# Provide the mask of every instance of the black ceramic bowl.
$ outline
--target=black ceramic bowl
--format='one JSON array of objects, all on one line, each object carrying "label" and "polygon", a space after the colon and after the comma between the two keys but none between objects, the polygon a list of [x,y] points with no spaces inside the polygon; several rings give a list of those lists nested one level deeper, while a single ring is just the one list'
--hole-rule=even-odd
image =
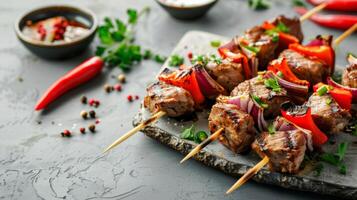
[{"label": "black ceramic bowl", "polygon": [[[15,31],[20,41],[33,53],[43,58],[48,59],[61,59],[71,57],[77,55],[85,50],[90,44],[93,40],[97,27],[97,20],[93,12],[89,10],[72,6],[62,5],[56,5],[52,6],[43,7],[32,10],[19,18],[15,24]],[[26,24],[28,20],[35,22],[45,19],[50,18],[57,16],[62,16],[70,20],[73,20],[79,22],[89,28],[89,33],[81,38],[69,42],[50,44],[35,40],[28,37],[23,34],[22,30]]]},{"label": "black ceramic bowl", "polygon": [[188,6],[183,6],[171,4],[168,3],[163,0],[156,0],[157,3],[162,7],[172,16],[178,19],[186,20],[198,18],[202,16],[207,13],[207,11],[219,0],[214,0],[204,3],[198,5]]}]

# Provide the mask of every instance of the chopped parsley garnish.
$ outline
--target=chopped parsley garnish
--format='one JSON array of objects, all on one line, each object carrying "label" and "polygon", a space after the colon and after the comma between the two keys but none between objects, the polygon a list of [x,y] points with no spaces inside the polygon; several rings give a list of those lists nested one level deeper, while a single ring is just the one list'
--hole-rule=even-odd
[{"label": "chopped parsley garnish", "polygon": [[143,54],[143,58],[146,59],[152,59],[153,55],[151,51],[152,50],[145,50]]},{"label": "chopped parsley garnish", "polygon": [[271,6],[270,5],[269,1],[265,0],[249,0],[248,3],[249,7],[255,10],[262,10],[267,9]]},{"label": "chopped parsley garnish", "polygon": [[294,0],[292,1],[293,5],[293,6],[300,7],[306,7],[305,1],[304,3],[302,0]]},{"label": "chopped parsley garnish", "polygon": [[192,64],[201,63],[202,65],[206,65],[208,62],[212,61],[210,62],[215,62],[216,64],[220,64],[222,63],[222,59],[219,57],[213,54],[209,56],[201,55],[194,55],[192,59],[191,58],[191,62]]},{"label": "chopped parsley garnish", "polygon": [[276,25],[276,27],[275,28],[268,30],[265,31],[266,34],[272,37],[272,41],[274,42],[278,42],[279,40],[279,32],[289,33],[290,30],[289,29],[284,23],[280,22]]},{"label": "chopped parsley garnish", "polygon": [[284,76],[282,72],[280,71],[278,71],[276,75],[281,78],[285,77]]},{"label": "chopped parsley garnish", "polygon": [[357,136],[357,121],[354,126],[354,130],[352,131],[352,135]]},{"label": "chopped parsley garnish", "polygon": [[264,83],[267,88],[273,89],[271,90],[275,92],[280,92],[281,90],[281,88],[277,79],[275,78],[268,78],[270,79],[266,79],[265,78]]},{"label": "chopped parsley garnish", "polygon": [[252,95],[252,98],[257,104],[263,108],[268,108],[268,104],[265,103],[260,99],[261,98],[255,95]]},{"label": "chopped parsley garnish", "polygon": [[319,177],[320,176],[322,171],[323,171],[324,167],[325,166],[321,163],[319,163],[315,166],[315,170],[313,171],[315,171],[315,175],[313,176]]},{"label": "chopped parsley garnish", "polygon": [[206,132],[201,130],[202,131],[199,131],[195,132],[195,127],[194,125],[190,125],[192,126],[183,130],[180,137],[183,139],[185,139],[193,141],[196,143],[200,143],[206,139],[208,138],[208,136]]},{"label": "chopped parsley garnish", "polygon": [[217,40],[212,40],[210,43],[212,47],[219,47],[221,45],[221,41]]},{"label": "chopped parsley garnish", "polygon": [[328,92],[328,88],[324,85],[324,86],[319,87],[316,92],[318,92],[316,93],[320,96],[322,96]]},{"label": "chopped parsley garnish", "polygon": [[209,59],[211,61],[215,62],[217,64],[221,64],[222,63],[222,59],[219,57],[213,54],[212,54]]},{"label": "chopped parsley garnish", "polygon": [[159,63],[164,63],[167,58],[164,56],[162,56],[157,54],[154,56],[154,60]]},{"label": "chopped parsley garnish", "polygon": [[270,135],[271,133],[271,135],[275,134],[276,130],[274,124],[275,123],[271,123],[268,127],[268,131]]},{"label": "chopped parsley garnish", "polygon": [[169,65],[172,66],[176,67],[182,65],[184,63],[184,59],[183,57],[176,54],[172,55],[170,58]]},{"label": "chopped parsley garnish", "polygon": [[329,99],[326,99],[326,104],[329,105],[332,103],[332,99],[331,98],[327,98]]},{"label": "chopped parsley garnish", "polygon": [[343,142],[339,144],[339,145],[336,153],[325,153],[320,156],[320,159],[323,161],[339,168],[339,172],[342,174],[346,174],[347,169],[346,168],[345,164],[343,162],[348,146],[349,145],[345,142]]},{"label": "chopped parsley garnish", "polygon": [[277,31],[280,32],[288,33],[290,30],[284,23],[280,22],[279,21],[276,27]]}]

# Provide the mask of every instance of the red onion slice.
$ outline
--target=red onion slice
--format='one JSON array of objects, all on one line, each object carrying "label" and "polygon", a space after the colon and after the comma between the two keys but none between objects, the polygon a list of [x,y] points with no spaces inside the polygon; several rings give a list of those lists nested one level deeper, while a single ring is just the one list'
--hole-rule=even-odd
[{"label": "red onion slice", "polygon": [[272,72],[271,71],[267,71],[265,75],[266,77],[271,78],[276,78],[280,85],[287,90],[287,92],[293,95],[303,96],[307,96],[308,94],[309,88],[308,86],[296,84],[285,80],[276,75]]},{"label": "red onion slice", "polygon": [[357,103],[357,88],[353,88],[346,86],[340,84],[336,82],[330,77],[327,78],[327,83],[332,86],[338,88],[344,89],[350,91],[352,94],[352,101],[353,103]]}]

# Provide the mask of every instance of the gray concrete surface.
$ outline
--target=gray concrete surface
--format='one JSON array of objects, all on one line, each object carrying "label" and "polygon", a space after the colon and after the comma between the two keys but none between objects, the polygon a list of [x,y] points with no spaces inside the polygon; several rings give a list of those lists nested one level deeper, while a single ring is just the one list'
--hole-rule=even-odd
[{"label": "gray concrete surface", "polygon": [[[178,165],[181,155],[140,134],[136,135],[107,155],[101,155],[102,150],[123,132],[131,128],[131,121],[139,107],[139,101],[128,103],[125,98],[127,94],[137,94],[142,98],[145,93],[144,89],[161,66],[149,60],[137,66],[128,75],[128,82],[121,93],[105,94],[102,88],[104,83],[116,83],[112,76],[121,72],[117,69],[107,71],[89,83],[67,94],[50,107],[47,111],[40,113],[33,112],[33,107],[39,97],[53,81],[91,54],[91,50],[74,59],[59,61],[48,61],[40,59],[30,53],[17,41],[13,29],[13,23],[17,17],[31,8],[49,4],[67,3],[86,7],[96,12],[100,19],[104,16],[119,17],[125,16],[125,10],[130,7],[141,8],[147,5],[151,6],[152,12],[147,18],[141,21],[137,36],[137,42],[162,54],[168,55],[182,35],[187,31],[193,29],[206,31],[227,36],[232,36],[257,23],[281,13],[293,15],[289,1],[274,1],[273,8],[262,12],[253,12],[248,9],[245,1],[222,0],[203,18],[189,22],[178,21],[168,16],[154,1],[92,0],[60,0],[55,2],[47,0],[17,0],[9,1],[1,0],[0,7],[0,176],[0,199],[213,199],[333,199],[313,194],[293,191],[250,182],[232,195],[226,197],[223,192],[237,180],[213,169],[208,168],[195,161],[190,161],[184,166]],[[102,105],[96,110],[101,121],[97,133],[84,135],[76,134],[71,138],[63,138],[58,134],[64,129],[77,130],[81,126],[86,126],[91,122],[82,120],[79,115],[80,110],[89,109],[79,102],[80,95],[101,99]],[[346,52],[356,51],[357,36],[351,36],[337,50],[338,57],[337,64],[344,65]],[[307,40],[314,35],[331,33],[336,36],[341,32],[318,27],[307,21],[303,26]],[[18,81],[20,77],[24,78],[22,82]]]}]

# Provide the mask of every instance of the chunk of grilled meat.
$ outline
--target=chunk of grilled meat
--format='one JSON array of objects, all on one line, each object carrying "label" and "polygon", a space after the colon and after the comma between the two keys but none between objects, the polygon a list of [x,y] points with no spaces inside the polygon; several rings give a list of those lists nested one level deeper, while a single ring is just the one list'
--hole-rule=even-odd
[{"label": "chunk of grilled meat", "polygon": [[280,92],[275,92],[271,89],[266,86],[264,82],[264,78],[260,75],[256,77],[249,80],[247,80],[241,83],[231,92],[231,96],[244,95],[256,96],[257,97],[264,103],[268,105],[268,107],[264,109],[264,117],[270,118],[268,117],[270,117],[274,118],[280,114],[280,105],[285,102],[289,100],[290,100],[290,98],[287,94],[287,92],[284,88],[280,87]]},{"label": "chunk of grilled meat", "polygon": [[288,34],[295,36],[300,42],[303,41],[303,35],[301,27],[300,19],[296,17],[292,18],[288,18],[282,15],[280,15],[271,21],[272,24],[277,25],[280,23],[284,24],[288,29],[289,29]]},{"label": "chunk of grilled meat", "polygon": [[163,111],[167,113],[167,116],[176,117],[184,115],[190,113],[194,111],[194,101],[190,93],[182,88],[160,82],[158,82],[151,85],[147,88],[147,94],[144,99],[144,107],[149,108],[150,112],[154,113],[159,111]]},{"label": "chunk of grilled meat", "polygon": [[264,33],[267,31],[260,26],[256,26],[252,28],[247,30],[243,36],[238,38],[235,38],[236,43],[242,45],[251,46],[256,48],[260,50],[256,53],[256,57],[258,58],[259,62],[259,69],[266,69],[267,64],[272,60],[275,58],[275,50],[276,50],[278,46],[278,42],[274,42],[272,37]]},{"label": "chunk of grilled meat", "polygon": [[242,64],[233,62],[229,59],[223,59],[221,63],[219,65],[215,62],[209,62],[205,67],[207,71],[211,77],[228,91],[230,92],[237,85],[245,80],[244,71]]},{"label": "chunk of grilled meat", "polygon": [[219,141],[228,148],[232,151],[236,153],[240,153],[246,151],[250,146],[253,141],[255,136],[255,132],[253,126],[254,122],[252,117],[248,114],[238,109],[237,105],[221,103],[216,103],[212,108],[209,117],[209,128],[212,133],[216,131],[221,128],[224,128],[223,134],[219,137]]},{"label": "chunk of grilled meat", "polygon": [[312,85],[325,81],[325,80],[329,73],[329,68],[327,64],[320,60],[316,58],[312,58],[306,57],[303,55],[295,51],[288,49],[286,49],[280,54],[279,58],[285,58],[289,67],[296,76],[300,79],[309,81]]},{"label": "chunk of grilled meat", "polygon": [[347,87],[357,88],[357,64],[350,64],[344,71],[342,77],[342,85],[349,86]]},{"label": "chunk of grilled meat", "polygon": [[299,130],[292,130],[288,131],[278,131],[270,135],[268,132],[263,132],[252,144],[252,149],[262,158],[268,155],[269,159],[268,166],[270,170],[285,173],[297,173],[302,162],[304,158],[305,152],[307,148],[307,139],[305,133]]},{"label": "chunk of grilled meat", "polygon": [[315,93],[309,98],[307,105],[311,108],[311,113],[314,121],[319,128],[323,131],[327,133],[333,134],[337,134],[341,132],[348,124],[348,123],[351,118],[351,114],[346,110],[341,108],[333,98],[328,93],[321,96]]}]

